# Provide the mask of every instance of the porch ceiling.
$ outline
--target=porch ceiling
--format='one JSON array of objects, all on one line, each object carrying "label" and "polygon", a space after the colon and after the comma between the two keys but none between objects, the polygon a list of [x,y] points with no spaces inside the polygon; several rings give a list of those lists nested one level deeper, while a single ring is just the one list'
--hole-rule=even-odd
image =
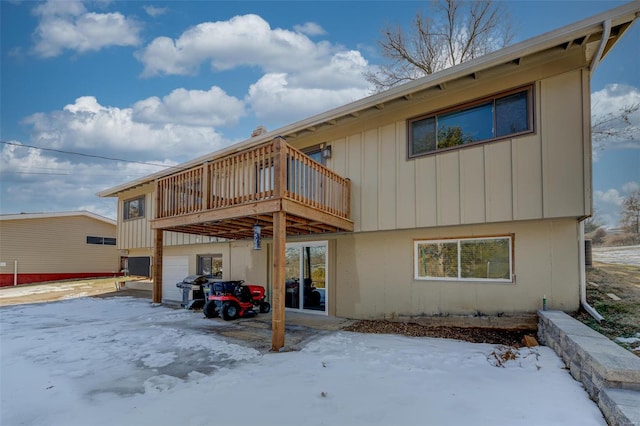
[{"label": "porch ceiling", "polygon": [[349,220],[321,211],[289,199],[269,200],[226,208],[162,219],[156,219],[152,221],[152,228],[205,236],[212,236],[229,239],[246,239],[253,238],[253,225],[260,225],[262,237],[273,238],[273,212],[282,211],[286,213],[286,232],[288,236],[348,232],[353,232],[353,222]]}]

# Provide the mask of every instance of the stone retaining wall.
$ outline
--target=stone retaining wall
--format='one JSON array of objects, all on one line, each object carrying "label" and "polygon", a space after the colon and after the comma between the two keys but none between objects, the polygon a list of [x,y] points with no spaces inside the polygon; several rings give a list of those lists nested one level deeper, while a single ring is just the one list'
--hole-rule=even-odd
[{"label": "stone retaining wall", "polygon": [[609,425],[640,425],[640,358],[563,312],[557,311],[539,311],[538,337],[540,342],[553,349],[562,359],[573,377],[582,383],[588,394],[598,404]]}]

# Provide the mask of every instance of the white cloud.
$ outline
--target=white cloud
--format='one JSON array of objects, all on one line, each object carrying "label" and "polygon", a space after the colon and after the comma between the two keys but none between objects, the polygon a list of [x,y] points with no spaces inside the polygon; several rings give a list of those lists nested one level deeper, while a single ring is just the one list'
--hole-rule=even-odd
[{"label": "white cloud", "polygon": [[634,181],[629,181],[621,186],[620,188],[610,188],[604,191],[598,190],[594,191],[594,207],[597,213],[597,218],[603,222],[606,227],[615,228],[618,224],[620,217],[620,213],[622,205],[626,197],[636,190],[640,190],[640,182]]},{"label": "white cloud", "polygon": [[[115,218],[115,200],[98,198],[95,194],[104,189],[163,169],[162,168],[133,163],[106,161],[96,162],[92,160],[76,161],[76,156],[56,157],[53,153],[37,149],[22,147],[18,145],[4,145],[0,154],[0,169],[2,173],[0,187],[2,199],[11,201],[3,204],[3,213],[64,211],[73,210],[87,210],[108,217]],[[174,165],[172,162],[165,162],[166,166]]]},{"label": "white cloud", "polygon": [[203,62],[210,62],[213,70],[226,70],[241,66],[257,66],[268,72],[289,72],[312,68],[323,64],[337,48],[326,42],[313,43],[305,34],[282,29],[272,29],[267,21],[256,15],[233,16],[229,21],[205,22],[190,28],[175,40],[167,37],[158,37],[135,55],[144,65],[143,77],[164,74],[195,74]]},{"label": "white cloud", "polygon": [[137,21],[127,18],[119,12],[109,13],[100,13],[88,12],[81,1],[60,1],[50,0],[34,8],[33,13],[40,19],[33,35],[35,43],[33,51],[40,57],[52,57],[60,55],[65,49],[79,52],[96,51],[109,46],[134,46],[139,44],[140,40],[138,34],[141,28]]},{"label": "white cloud", "polygon": [[261,119],[280,124],[293,122],[306,117],[344,104],[366,96],[369,90],[350,87],[341,89],[297,87],[290,84],[288,75],[283,73],[277,74],[267,74],[250,87],[247,100],[256,116]]},{"label": "white cloud", "polygon": [[605,191],[598,190],[594,191],[594,202],[600,203],[613,204],[617,206],[621,206],[623,201],[624,201],[624,197],[620,194],[618,190],[612,188]]},{"label": "white cloud", "polygon": [[284,73],[267,73],[258,81],[250,86],[246,100],[252,110],[258,118],[281,124],[285,124],[337,107],[364,97],[371,93],[369,83],[364,79],[363,74],[368,65],[366,60],[356,51],[344,51],[335,54],[320,66],[300,72]]},{"label": "white cloud", "polygon": [[25,119],[24,123],[31,127],[31,138],[38,146],[125,158],[159,161],[166,159],[182,161],[219,149],[225,142],[213,128],[204,126],[189,126],[171,123],[142,123],[134,121],[132,108],[120,108],[101,105],[92,95],[76,99],[75,103],[66,106],[60,111],[33,114]]},{"label": "white cloud", "polygon": [[148,15],[152,17],[155,17],[160,16],[164,14],[168,11],[168,7],[157,7],[149,5],[145,5],[147,6],[143,6],[143,8]]},{"label": "white cloud", "polygon": [[636,191],[640,190],[640,182],[631,181],[626,183],[622,186],[622,188],[623,192],[628,195]]},{"label": "white cloud", "polygon": [[243,101],[228,95],[221,88],[213,86],[209,91],[177,89],[161,99],[157,97],[151,97],[134,104],[132,117],[134,121],[148,123],[165,123],[169,122],[191,126],[220,126],[236,124],[241,117],[246,115]]},{"label": "white cloud", "polygon": [[592,107],[592,118],[594,147],[600,149],[623,148],[633,148],[640,149],[640,108],[628,115],[628,122],[621,119],[623,109],[640,105],[640,89],[635,87],[621,84],[609,84],[602,90],[592,93],[591,97]]},{"label": "white cloud", "polygon": [[[306,34],[320,34],[325,31],[317,24],[310,22],[295,27],[295,31],[271,28],[268,22],[256,15],[234,16],[228,21],[205,22],[188,29],[177,38],[158,37],[135,55],[144,65],[143,76],[176,74],[181,75],[196,74],[203,63],[208,62],[214,71],[222,71],[244,66],[256,67],[265,72],[263,76],[249,87],[245,100],[247,107],[268,127],[286,124],[364,97],[371,93],[370,85],[363,76],[369,65],[359,51],[345,49],[325,41],[315,43],[308,38]],[[202,123],[217,125],[234,122],[229,120],[230,112],[237,118],[240,114],[238,102],[222,93],[212,93],[213,88],[209,92],[200,93],[202,102],[220,96],[236,108],[229,109],[228,105],[216,107],[213,103],[209,103],[210,116],[189,115],[184,107],[180,107],[187,124]],[[135,119],[151,123],[156,116],[162,120],[169,114],[176,116],[174,109],[178,104],[187,105],[183,100],[150,98],[134,106]],[[186,99],[193,97],[195,93],[172,93],[171,97]]]},{"label": "white cloud", "polygon": [[320,25],[314,22],[307,22],[301,25],[295,25],[294,30],[300,33],[312,36],[324,35],[326,32]]}]

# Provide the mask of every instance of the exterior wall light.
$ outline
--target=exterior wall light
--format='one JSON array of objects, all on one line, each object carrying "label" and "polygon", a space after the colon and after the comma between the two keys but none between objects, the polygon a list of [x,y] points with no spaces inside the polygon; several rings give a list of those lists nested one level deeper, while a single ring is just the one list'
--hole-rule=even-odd
[{"label": "exterior wall light", "polygon": [[330,159],[332,156],[332,150],[331,145],[327,145],[322,151],[322,157],[325,159]]}]

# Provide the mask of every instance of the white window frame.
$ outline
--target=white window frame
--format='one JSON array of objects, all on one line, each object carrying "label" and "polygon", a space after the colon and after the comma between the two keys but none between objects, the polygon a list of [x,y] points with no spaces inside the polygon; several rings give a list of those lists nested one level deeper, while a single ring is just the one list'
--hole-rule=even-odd
[{"label": "white window frame", "polygon": [[[498,236],[493,236],[466,238],[436,239],[426,239],[414,240],[414,279],[421,281],[451,281],[456,282],[460,281],[469,282],[474,282],[513,283],[514,279],[513,268],[514,268],[513,235],[502,235]],[[500,239],[508,240],[509,262],[509,279],[493,278],[462,278],[461,252],[460,248],[461,242],[484,240],[502,240]],[[458,277],[443,277],[421,276],[419,273],[419,246],[426,243],[430,244],[445,243],[457,243],[458,248],[457,252],[458,272]]]},{"label": "white window frame", "polygon": [[[286,248],[299,249],[306,247],[325,247],[325,310],[323,311],[302,308],[302,293],[299,293],[299,308],[292,308],[286,307],[285,310],[315,315],[323,315],[327,316],[329,313],[329,278],[330,274],[329,255],[329,240],[323,240],[319,241],[311,241],[286,243]],[[300,274],[304,269],[304,257],[301,252],[299,262]],[[302,286],[302,281],[300,281],[300,285]]]}]

